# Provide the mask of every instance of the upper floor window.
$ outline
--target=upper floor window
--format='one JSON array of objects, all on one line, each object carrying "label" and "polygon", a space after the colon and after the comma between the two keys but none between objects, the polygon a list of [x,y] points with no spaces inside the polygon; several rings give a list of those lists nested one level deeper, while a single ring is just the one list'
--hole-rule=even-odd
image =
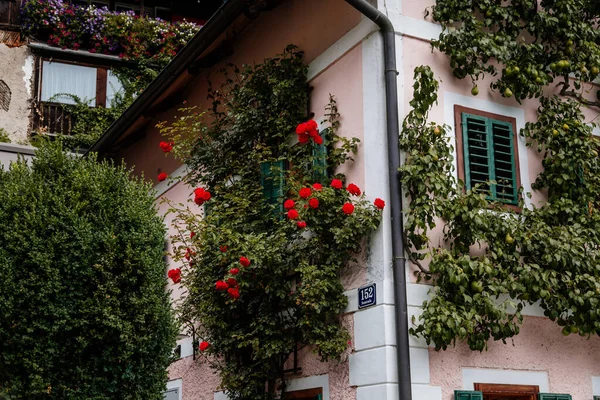
[{"label": "upper floor window", "polygon": [[518,145],[516,133],[516,122],[514,118],[479,111],[455,105],[455,116],[457,143],[457,155],[458,177],[463,180],[467,189],[471,189],[478,185],[480,189],[487,192],[490,200],[512,205],[518,205],[518,190],[520,186],[518,151]]},{"label": "upper floor window", "polygon": [[121,91],[122,87],[119,80],[109,69],[102,67],[89,66],[44,60],[42,63],[41,84],[39,100],[43,102],[51,102],[67,104],[76,104],[72,96],[76,96],[82,101],[91,106],[111,107],[117,93]]},{"label": "upper floor window", "polygon": [[322,388],[315,388],[314,389],[310,389],[288,392],[282,397],[286,400],[323,400],[323,392]]}]

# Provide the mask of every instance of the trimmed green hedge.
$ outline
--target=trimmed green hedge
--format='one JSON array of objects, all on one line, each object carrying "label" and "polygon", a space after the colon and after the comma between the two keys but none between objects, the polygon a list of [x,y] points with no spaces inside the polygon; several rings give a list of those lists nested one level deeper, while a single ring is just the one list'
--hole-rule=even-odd
[{"label": "trimmed green hedge", "polygon": [[0,398],[21,399],[162,399],[176,333],[168,293],[165,289],[164,224],[156,214],[149,186],[132,177],[128,170],[92,158],[82,159],[65,155],[58,144],[40,147],[30,167],[23,161],[12,164],[9,170],[0,172]]}]

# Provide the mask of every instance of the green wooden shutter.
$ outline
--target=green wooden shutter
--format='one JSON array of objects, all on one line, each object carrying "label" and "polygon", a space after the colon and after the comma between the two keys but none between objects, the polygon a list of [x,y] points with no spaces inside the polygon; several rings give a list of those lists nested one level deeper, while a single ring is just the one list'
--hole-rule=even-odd
[{"label": "green wooden shutter", "polygon": [[[479,184],[482,190],[487,191],[491,200],[512,204],[518,204],[515,155],[512,124],[475,115],[463,113],[462,118],[464,164],[465,168],[465,186],[470,189]],[[487,181],[495,181],[496,184],[489,185]]]},{"label": "green wooden shutter", "polygon": [[322,394],[319,394],[315,396],[314,399],[315,400],[321,400],[323,399]]},{"label": "green wooden shutter", "polygon": [[322,183],[326,181],[328,177],[328,156],[327,147],[326,130],[321,135],[323,138],[323,142],[320,146],[313,142],[313,149],[312,153],[313,157],[313,163],[312,167],[313,173],[313,180],[316,182],[320,182]]},{"label": "green wooden shutter", "polygon": [[282,206],[282,198],[284,193],[286,164],[284,160],[273,162],[266,162],[261,164],[261,186],[263,190],[263,196],[266,202],[271,205],[280,206],[275,208],[275,210],[280,217],[283,211]]},{"label": "green wooden shutter", "polygon": [[543,393],[539,393],[538,398],[538,400],[572,400],[572,396],[568,394],[555,394]]},{"label": "green wooden shutter", "polygon": [[462,391],[456,390],[454,393],[454,400],[483,400],[483,396],[482,392],[478,391]]}]

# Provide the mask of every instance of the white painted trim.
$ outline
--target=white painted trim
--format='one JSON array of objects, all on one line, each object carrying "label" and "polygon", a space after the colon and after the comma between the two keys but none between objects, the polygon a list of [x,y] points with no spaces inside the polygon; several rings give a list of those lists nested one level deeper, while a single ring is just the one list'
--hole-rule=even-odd
[{"label": "white painted trim", "polygon": [[174,380],[168,381],[166,386],[167,390],[176,389],[178,389],[179,400],[182,400],[182,379],[176,379]]},{"label": "white painted trim", "polygon": [[548,372],[544,371],[511,370],[489,369],[462,368],[463,386],[463,390],[474,390],[474,383],[510,384],[523,385],[535,385],[539,386],[540,392],[549,392]]},{"label": "white painted trim", "polygon": [[180,358],[184,358],[189,357],[193,355],[193,341],[192,337],[186,336],[176,341],[178,342],[176,343],[181,346],[180,349]]},{"label": "white painted trim", "polygon": [[329,381],[327,373],[326,375],[311,376],[309,377],[301,378],[290,380],[287,383],[286,391],[289,392],[309,389],[318,388],[323,388],[323,400],[330,400],[329,385]]},{"label": "white painted trim", "polygon": [[151,190],[154,194],[156,199],[160,197],[167,191],[181,182],[183,178],[187,175],[188,171],[187,169],[187,165],[182,165],[169,176],[166,180],[155,185]]},{"label": "white painted trim", "polygon": [[341,58],[349,51],[371,34],[377,31],[378,27],[371,21],[367,19],[364,19],[341,38],[313,60],[308,67],[307,80],[311,81],[317,76]]},{"label": "white painted trim", "polygon": [[592,383],[592,394],[595,396],[600,396],[600,376],[593,376],[591,377]]},{"label": "white painted trim", "polygon": [[407,36],[422,40],[429,41],[440,38],[438,37],[442,31],[441,25],[421,19],[398,14],[394,13],[390,13],[389,17],[395,28],[396,33],[403,36]]},{"label": "white painted trim", "polygon": [[457,173],[456,140],[456,134],[454,116],[454,106],[457,105],[495,114],[502,115],[516,119],[516,130],[515,135],[517,135],[519,158],[519,173],[521,184],[524,191],[523,195],[526,207],[531,207],[531,201],[526,194],[532,191],[529,177],[528,152],[525,139],[519,135],[520,130],[525,127],[525,111],[521,108],[513,107],[479,99],[472,96],[466,96],[450,92],[444,92],[444,120],[451,130],[446,134],[451,138],[454,149],[454,161],[455,177]]}]

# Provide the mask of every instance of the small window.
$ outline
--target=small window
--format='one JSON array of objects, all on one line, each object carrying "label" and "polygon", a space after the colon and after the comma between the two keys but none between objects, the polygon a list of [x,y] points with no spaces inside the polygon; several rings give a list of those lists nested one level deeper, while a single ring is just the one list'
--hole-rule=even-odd
[{"label": "small window", "polygon": [[[467,190],[479,185],[480,189],[488,192],[490,200],[516,206],[518,202],[518,190],[520,186],[518,154],[516,131],[516,121],[511,118],[456,106],[455,110],[457,138],[457,161],[459,178],[464,181]],[[490,180],[495,183],[489,184]]]},{"label": "small window", "polygon": [[312,388],[314,389],[309,389],[284,393],[286,394],[282,397],[286,400],[323,400],[323,393],[322,388]]},{"label": "small window", "polygon": [[113,103],[117,94],[121,94],[125,91],[120,81],[116,75],[111,71],[113,70],[108,70],[107,76],[106,97],[106,107],[109,108],[113,106]]},{"label": "small window", "polygon": [[263,190],[263,196],[267,204],[280,206],[274,210],[279,218],[281,217],[283,210],[282,205],[282,201],[284,193],[285,179],[285,172],[287,169],[287,163],[283,160],[273,162],[266,162],[261,165],[261,186]]},{"label": "small window", "polygon": [[483,400],[537,400],[539,391],[539,387],[534,385],[522,385],[475,383],[474,386],[475,390],[482,393]]},{"label": "small window", "polygon": [[41,96],[40,100],[70,104],[75,104],[74,100],[70,97],[63,94],[70,94],[78,97],[83,101],[91,105],[95,104],[96,92],[97,72],[95,68],[69,64],[44,61],[42,68]]}]

